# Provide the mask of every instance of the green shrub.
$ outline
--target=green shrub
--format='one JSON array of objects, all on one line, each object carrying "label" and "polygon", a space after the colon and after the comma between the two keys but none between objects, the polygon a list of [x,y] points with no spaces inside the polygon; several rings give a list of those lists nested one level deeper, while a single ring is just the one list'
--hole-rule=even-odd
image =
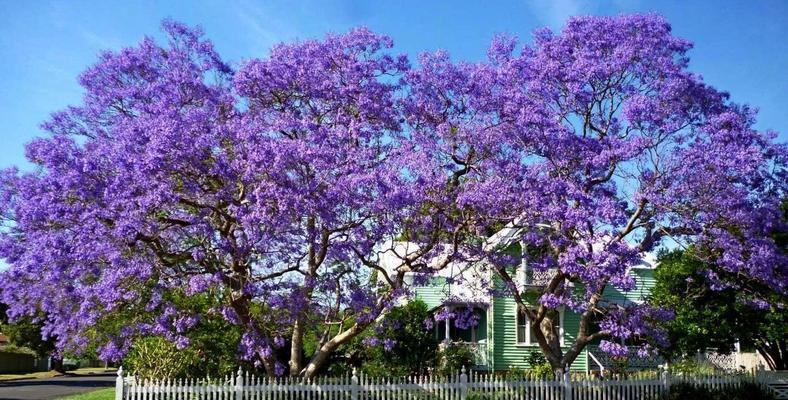
[{"label": "green shrub", "polygon": [[692,375],[707,375],[714,374],[716,371],[714,367],[707,363],[700,363],[693,359],[685,359],[669,364],[669,370],[671,374]]},{"label": "green shrub", "polygon": [[161,337],[145,337],[135,341],[130,351],[124,359],[124,364],[129,372],[143,379],[170,379],[190,376],[189,371],[202,361],[192,349],[178,350],[174,344]]},{"label": "green shrub", "polygon": [[449,346],[440,351],[440,359],[438,373],[442,375],[450,375],[459,372],[464,366],[467,370],[475,365],[475,356],[472,350],[465,346]]},{"label": "green shrub", "polygon": [[713,390],[702,387],[698,387],[688,383],[682,383],[671,386],[669,395],[663,396],[663,400],[773,400],[774,398],[771,394],[763,389],[759,385],[752,383],[745,383],[736,388],[718,389]]},{"label": "green shrub", "polygon": [[[325,369],[328,374],[336,376],[349,373],[355,365],[366,376],[383,377],[398,377],[424,373],[436,366],[438,355],[438,343],[433,333],[424,328],[424,321],[430,317],[428,306],[422,301],[416,300],[392,309],[380,323],[342,347]],[[387,339],[394,345],[388,348],[383,345]]]},{"label": "green shrub", "polygon": [[746,383],[736,388],[725,390],[718,390],[713,392],[714,398],[716,400],[772,400],[776,398],[769,392],[765,390],[759,385],[752,383]]},{"label": "green shrub", "polygon": [[505,393],[476,393],[472,392],[467,395],[467,400],[507,400],[511,399],[511,394]]},{"label": "green shrub", "polygon": [[529,366],[530,378],[545,379],[551,379],[554,377],[553,368],[540,350],[531,350],[525,359]]}]

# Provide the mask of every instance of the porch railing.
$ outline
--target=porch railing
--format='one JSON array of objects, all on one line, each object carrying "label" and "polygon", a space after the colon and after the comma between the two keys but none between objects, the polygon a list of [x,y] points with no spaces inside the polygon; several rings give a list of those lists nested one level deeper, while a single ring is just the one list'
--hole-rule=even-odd
[{"label": "porch railing", "polygon": [[[469,349],[473,353],[475,365],[476,367],[487,366],[489,358],[488,357],[488,348],[486,343],[474,342],[468,342],[457,341],[448,343],[448,346],[460,346]],[[443,347],[447,346],[446,344],[442,344]]]},{"label": "porch railing", "polygon": [[[589,357],[594,362],[589,364],[589,368],[594,369],[598,368],[601,371],[613,369],[616,365],[615,360],[607,353],[603,351],[597,346],[589,346],[588,349]],[[643,358],[637,357],[632,357],[627,361],[626,368],[630,370],[653,369],[665,364],[666,361],[660,356],[653,354]],[[635,354],[637,351],[637,347],[633,346],[629,346],[629,350],[630,354]]]}]

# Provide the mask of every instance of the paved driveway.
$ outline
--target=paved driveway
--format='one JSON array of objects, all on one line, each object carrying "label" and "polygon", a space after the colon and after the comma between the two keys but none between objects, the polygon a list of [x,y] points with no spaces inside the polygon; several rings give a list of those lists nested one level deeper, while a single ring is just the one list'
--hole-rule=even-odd
[{"label": "paved driveway", "polygon": [[32,379],[12,381],[0,381],[0,400],[49,400],[93,390],[100,388],[114,386],[116,375],[112,373],[108,374],[98,374],[78,376],[64,376],[52,378],[40,379]]}]

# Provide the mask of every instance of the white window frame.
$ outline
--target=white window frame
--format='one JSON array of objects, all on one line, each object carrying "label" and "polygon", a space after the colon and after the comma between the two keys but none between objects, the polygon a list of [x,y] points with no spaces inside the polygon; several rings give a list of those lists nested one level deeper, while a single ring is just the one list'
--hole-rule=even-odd
[{"label": "white window frame", "polygon": [[[516,306],[514,318],[515,326],[515,341],[517,346],[538,346],[538,342],[532,341],[531,338],[531,322],[527,315],[522,315],[525,319],[525,342],[520,341],[519,333],[521,325],[519,323],[519,319],[520,313]],[[564,316],[564,307],[558,308],[559,318],[559,342],[562,347],[565,345]]]}]

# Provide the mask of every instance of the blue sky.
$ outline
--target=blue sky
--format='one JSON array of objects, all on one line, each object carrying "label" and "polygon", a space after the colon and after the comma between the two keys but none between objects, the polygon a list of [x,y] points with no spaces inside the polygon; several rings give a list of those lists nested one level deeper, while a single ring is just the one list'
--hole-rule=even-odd
[{"label": "blue sky", "polygon": [[34,1],[0,0],[0,168],[16,164],[25,168],[24,144],[32,138],[43,134],[37,126],[53,111],[80,102],[81,90],[76,81],[77,75],[95,60],[100,49],[116,49],[135,44],[145,35],[160,36],[159,22],[166,17],[202,26],[224,58],[236,63],[250,57],[263,57],[274,43],[302,38],[320,37],[327,32],[342,32],[363,24],[394,39],[397,51],[413,56],[424,50],[446,49],[457,59],[478,60],[483,58],[489,42],[495,33],[502,32],[518,35],[523,41],[530,41],[532,30],[544,26],[559,28],[570,15],[613,15],[623,13],[655,11],[665,15],[673,25],[675,34],[695,42],[695,48],[690,53],[692,70],[703,75],[708,83],[731,93],[735,101],[756,106],[761,109],[758,128],[778,130],[782,143],[788,138],[788,29],[788,1],[612,1],[550,0],[506,2],[416,1],[322,1],[318,2],[190,1]]}]

